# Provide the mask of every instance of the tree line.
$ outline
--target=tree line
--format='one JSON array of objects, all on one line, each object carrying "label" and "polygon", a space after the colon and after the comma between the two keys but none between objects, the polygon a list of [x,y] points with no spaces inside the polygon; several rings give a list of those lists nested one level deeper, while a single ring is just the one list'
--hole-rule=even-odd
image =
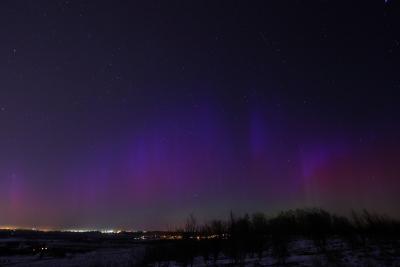
[{"label": "tree line", "polygon": [[230,213],[228,220],[213,220],[207,223],[199,224],[193,214],[189,216],[183,229],[175,231],[183,238],[179,240],[160,240],[148,245],[142,258],[138,263],[140,266],[153,265],[157,263],[167,264],[173,261],[183,266],[192,266],[196,257],[202,257],[206,266],[216,266],[218,260],[223,256],[230,259],[235,266],[243,266],[247,256],[256,258],[260,261],[267,254],[275,258],[278,265],[284,265],[290,254],[290,245],[292,241],[304,239],[311,240],[318,253],[329,253],[328,239],[340,239],[350,249],[357,249],[367,252],[369,245],[377,245],[384,250],[387,246],[398,247],[400,238],[400,222],[387,216],[371,213],[366,210],[359,212],[352,212],[350,217],[340,216],[318,208],[309,208],[284,211],[275,216],[270,217],[263,213],[247,214],[240,216]]}]

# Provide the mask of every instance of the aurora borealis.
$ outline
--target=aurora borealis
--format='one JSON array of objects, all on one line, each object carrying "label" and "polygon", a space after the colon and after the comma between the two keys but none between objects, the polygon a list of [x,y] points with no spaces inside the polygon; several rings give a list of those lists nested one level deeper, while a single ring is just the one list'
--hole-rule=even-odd
[{"label": "aurora borealis", "polygon": [[400,40],[399,5],[398,1],[280,1],[197,1],[14,1],[0,3],[0,164],[0,226],[51,228],[81,228],[167,229],[181,223],[190,212],[204,220],[227,215],[230,210],[238,213],[259,211],[274,212],[287,208],[318,206],[337,212],[366,208],[399,217],[400,185],[399,62]]}]

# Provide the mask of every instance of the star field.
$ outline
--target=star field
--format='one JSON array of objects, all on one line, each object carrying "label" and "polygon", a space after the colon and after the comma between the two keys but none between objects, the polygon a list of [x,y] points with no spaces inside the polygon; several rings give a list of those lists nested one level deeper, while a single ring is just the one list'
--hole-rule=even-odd
[{"label": "star field", "polygon": [[190,2],[184,1],[15,1],[7,0],[0,3],[0,192],[0,226],[68,228],[89,227],[118,227],[130,229],[166,229],[181,222],[191,212],[203,220],[225,216],[231,210],[239,213],[259,211],[274,212],[284,208],[318,206],[342,213],[353,209],[367,208],[399,217],[400,170],[399,77],[400,27],[398,1],[310,1],[249,2],[213,1]]}]

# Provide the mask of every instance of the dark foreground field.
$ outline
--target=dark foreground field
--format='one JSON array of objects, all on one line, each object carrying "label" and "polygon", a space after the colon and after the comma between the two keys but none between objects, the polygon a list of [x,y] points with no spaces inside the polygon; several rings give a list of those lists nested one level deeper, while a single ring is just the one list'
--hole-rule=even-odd
[{"label": "dark foreground field", "polygon": [[204,266],[400,266],[400,223],[385,216],[374,215],[367,212],[353,213],[351,218],[340,217],[318,209],[284,211],[277,216],[269,218],[262,214],[247,215],[239,217],[232,215],[225,221],[216,220],[204,225],[198,225],[194,217],[189,217],[184,228],[173,232],[126,232],[107,234],[96,232],[82,233],[60,232],[18,231],[5,230],[0,232],[0,266]]}]

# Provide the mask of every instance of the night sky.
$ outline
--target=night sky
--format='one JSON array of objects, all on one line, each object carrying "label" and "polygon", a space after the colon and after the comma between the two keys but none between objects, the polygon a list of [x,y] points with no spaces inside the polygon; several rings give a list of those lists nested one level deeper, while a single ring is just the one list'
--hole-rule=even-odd
[{"label": "night sky", "polygon": [[260,211],[273,213],[288,208],[316,206],[340,213],[363,208],[399,217],[400,187],[400,1],[169,1],[65,1],[1,0],[0,9],[0,226],[10,226],[66,229],[74,228],[168,229],[183,221],[192,212],[201,220],[226,217],[230,210],[239,213]]}]

